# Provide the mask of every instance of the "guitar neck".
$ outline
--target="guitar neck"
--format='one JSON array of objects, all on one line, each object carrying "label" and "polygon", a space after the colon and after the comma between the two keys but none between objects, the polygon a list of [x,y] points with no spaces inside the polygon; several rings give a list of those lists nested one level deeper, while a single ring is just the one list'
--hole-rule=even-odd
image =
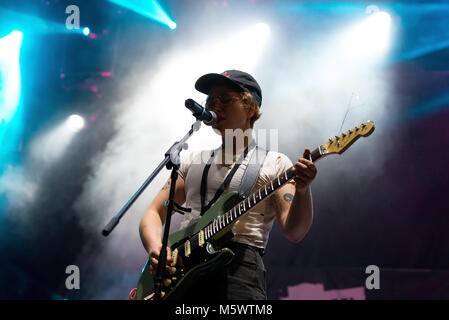
[{"label": "guitar neck", "polygon": [[[276,178],[257,190],[227,212],[214,220],[202,230],[206,241],[227,227],[234,222],[253,207],[268,197],[278,189],[289,181],[294,177],[293,167],[291,167]],[[313,162],[315,162],[325,155],[324,152],[323,145],[311,151],[310,158]]]}]

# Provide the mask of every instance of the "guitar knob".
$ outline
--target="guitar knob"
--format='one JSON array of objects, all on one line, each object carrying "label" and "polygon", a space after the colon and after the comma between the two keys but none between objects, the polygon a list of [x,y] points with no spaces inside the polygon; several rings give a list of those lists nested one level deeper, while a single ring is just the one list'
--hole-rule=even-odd
[{"label": "guitar knob", "polygon": [[172,282],[172,280],[170,279],[164,279],[163,284],[164,282],[164,286],[168,287]]},{"label": "guitar knob", "polygon": [[171,281],[172,280],[174,282],[178,281],[177,280],[177,277],[172,277]]},{"label": "guitar knob", "polygon": [[163,291],[161,291],[161,295],[160,295],[162,299],[165,295],[165,292]]},{"label": "guitar knob", "polygon": [[174,267],[170,267],[169,270],[169,274],[172,275],[176,272],[176,268]]}]

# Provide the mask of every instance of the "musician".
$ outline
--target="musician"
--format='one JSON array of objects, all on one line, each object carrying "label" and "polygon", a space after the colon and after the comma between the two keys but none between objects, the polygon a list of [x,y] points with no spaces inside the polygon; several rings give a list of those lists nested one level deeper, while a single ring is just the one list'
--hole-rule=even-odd
[{"label": "musician", "polygon": [[[316,166],[307,158],[311,151],[306,149],[303,156],[294,165],[295,178],[282,186],[267,199],[254,207],[236,221],[234,228],[235,235],[226,246],[232,249],[235,255],[231,263],[225,267],[215,271],[191,289],[189,298],[203,301],[214,299],[238,300],[266,299],[265,269],[262,258],[274,220],[277,219],[283,234],[290,242],[297,243],[305,237],[312,223],[313,215],[312,199],[310,186],[317,173]],[[248,160],[255,149],[251,133],[254,123],[261,115],[260,111],[262,96],[260,87],[254,78],[247,73],[236,70],[231,70],[218,74],[206,74],[197,80],[195,88],[208,96],[206,102],[206,108],[217,113],[218,122],[212,126],[222,137],[222,145],[213,152],[213,160],[208,171],[206,181],[207,188],[205,198],[201,201],[201,183],[206,163],[212,156],[210,151],[185,153],[182,158],[174,196],[175,202],[193,210],[185,214],[181,227],[185,227],[198,221],[201,211],[214,196],[227,176],[237,164],[237,159],[244,159],[234,174],[224,193],[238,189]],[[162,225],[165,219],[166,209],[164,202],[169,198],[170,178],[150,205],[140,223],[140,233],[143,244],[149,254],[151,273],[155,273],[161,247]],[[278,152],[268,151],[262,165],[253,192],[268,183],[293,165],[288,157]],[[228,133],[239,129],[246,133],[243,144],[239,147],[235,137],[228,139]],[[167,265],[172,261],[170,249],[168,250]]]}]

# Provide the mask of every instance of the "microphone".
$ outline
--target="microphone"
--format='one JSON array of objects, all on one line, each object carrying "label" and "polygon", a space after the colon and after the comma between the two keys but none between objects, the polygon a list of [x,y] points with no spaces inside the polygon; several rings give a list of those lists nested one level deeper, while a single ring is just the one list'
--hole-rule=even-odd
[{"label": "microphone", "polygon": [[197,120],[200,120],[204,122],[204,124],[211,126],[217,122],[217,116],[215,112],[207,110],[198,103],[191,99],[187,99],[185,102],[185,106],[193,113],[193,116],[195,116]]}]

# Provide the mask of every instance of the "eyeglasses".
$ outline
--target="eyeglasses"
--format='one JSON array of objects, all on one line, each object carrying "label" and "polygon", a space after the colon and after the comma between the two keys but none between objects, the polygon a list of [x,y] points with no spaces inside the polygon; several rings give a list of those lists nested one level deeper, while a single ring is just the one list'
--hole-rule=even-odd
[{"label": "eyeglasses", "polygon": [[210,109],[215,105],[217,101],[222,105],[226,105],[240,98],[238,97],[225,94],[224,95],[216,96],[217,97],[209,96],[207,98],[205,104],[206,109]]}]

